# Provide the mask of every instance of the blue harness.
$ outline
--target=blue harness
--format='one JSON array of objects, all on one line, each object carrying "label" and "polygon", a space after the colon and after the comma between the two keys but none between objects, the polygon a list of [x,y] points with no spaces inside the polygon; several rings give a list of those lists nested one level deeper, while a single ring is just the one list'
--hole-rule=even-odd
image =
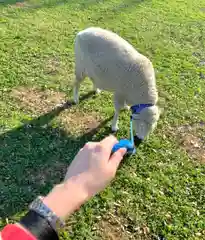
[{"label": "blue harness", "polygon": [[138,114],[145,108],[150,107],[155,105],[151,104],[139,104],[131,107],[132,115],[130,117],[130,140],[126,139],[122,139],[113,147],[112,152],[113,153],[120,149],[121,148],[126,148],[127,150],[127,154],[134,154],[136,151],[134,140],[133,129],[133,121],[132,123],[133,118],[132,114]]},{"label": "blue harness", "polygon": [[153,104],[137,104],[139,105],[135,105],[131,107],[132,114],[138,114],[145,108],[150,107],[155,105]]}]

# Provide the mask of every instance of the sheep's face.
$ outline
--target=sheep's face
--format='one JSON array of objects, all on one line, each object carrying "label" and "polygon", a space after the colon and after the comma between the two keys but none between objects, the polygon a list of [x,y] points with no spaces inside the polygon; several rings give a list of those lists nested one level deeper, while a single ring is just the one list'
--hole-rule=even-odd
[{"label": "sheep's face", "polygon": [[159,109],[157,106],[154,106],[143,109],[139,114],[133,114],[133,127],[135,136],[140,139],[143,140],[148,137],[151,132],[153,131],[156,126],[160,115]]}]

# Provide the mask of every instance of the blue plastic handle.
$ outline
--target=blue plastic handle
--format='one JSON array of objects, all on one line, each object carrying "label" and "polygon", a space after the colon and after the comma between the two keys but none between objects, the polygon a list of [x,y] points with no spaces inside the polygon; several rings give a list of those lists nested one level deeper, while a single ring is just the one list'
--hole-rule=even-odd
[{"label": "blue plastic handle", "polygon": [[121,148],[126,148],[127,150],[127,154],[133,154],[137,151],[136,150],[133,144],[130,140],[126,139],[122,139],[116,144],[115,144],[112,150],[112,154],[113,153],[120,149]]}]

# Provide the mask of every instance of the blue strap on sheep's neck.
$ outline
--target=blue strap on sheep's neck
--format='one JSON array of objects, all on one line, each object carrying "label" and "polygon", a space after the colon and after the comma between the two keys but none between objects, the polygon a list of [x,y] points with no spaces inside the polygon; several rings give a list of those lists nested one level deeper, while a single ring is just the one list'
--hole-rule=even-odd
[{"label": "blue strap on sheep's neck", "polygon": [[132,114],[138,114],[145,108],[154,106],[154,104],[140,104],[136,105],[133,105],[131,108]]}]

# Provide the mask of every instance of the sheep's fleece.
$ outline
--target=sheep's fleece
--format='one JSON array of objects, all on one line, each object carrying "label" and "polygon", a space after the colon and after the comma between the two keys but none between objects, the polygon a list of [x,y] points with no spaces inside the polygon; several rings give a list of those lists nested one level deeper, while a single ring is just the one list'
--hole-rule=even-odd
[{"label": "sheep's fleece", "polygon": [[156,85],[155,74],[153,66],[150,60],[141,54],[131,45],[125,40],[113,32],[96,27],[90,27],[78,33],[75,40],[75,71],[76,77],[74,85],[74,99],[77,104],[79,100],[78,92],[80,84],[86,76],[92,80],[94,88],[99,93],[100,89],[109,91],[114,93],[114,97],[115,113],[112,124],[112,130],[115,131],[118,129],[118,118],[120,109],[128,105],[130,106],[140,104],[153,104],[153,106],[143,109],[140,113],[133,116],[133,124],[135,131],[135,135],[142,139],[148,136],[149,134],[155,127],[159,118],[159,110],[157,106],[158,96]]}]

